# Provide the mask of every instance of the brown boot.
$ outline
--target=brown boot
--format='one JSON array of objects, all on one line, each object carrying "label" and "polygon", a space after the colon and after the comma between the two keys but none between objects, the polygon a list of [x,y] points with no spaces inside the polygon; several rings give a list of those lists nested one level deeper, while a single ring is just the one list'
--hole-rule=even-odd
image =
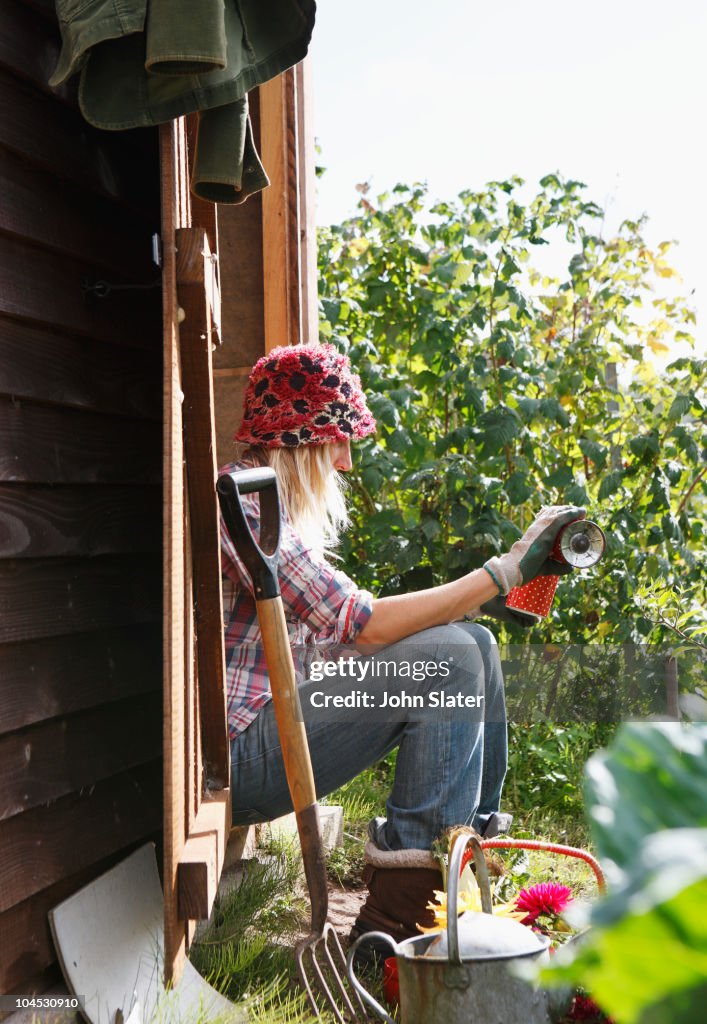
[{"label": "brown boot", "polygon": [[[417,924],[427,927],[433,924],[434,914],[426,905],[435,900],[434,892],[443,888],[442,874],[436,861],[428,851],[418,850],[382,851],[369,840],[365,849],[366,865],[364,878],[370,891],[353,926],[349,939],[350,943],[367,932],[382,931],[398,942],[420,934]],[[359,945],[356,957],[358,961],[370,964],[376,960],[392,955],[392,950],[383,942],[374,940]]]}]

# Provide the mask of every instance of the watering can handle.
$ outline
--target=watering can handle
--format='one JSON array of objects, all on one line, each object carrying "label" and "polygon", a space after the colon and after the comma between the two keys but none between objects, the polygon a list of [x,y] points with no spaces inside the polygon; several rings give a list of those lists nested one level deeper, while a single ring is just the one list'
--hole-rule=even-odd
[{"label": "watering can handle", "polygon": [[354,989],[367,1005],[371,1007],[387,1024],[396,1024],[396,1022],[365,988],[354,974],[354,958],[356,950],[361,943],[373,939],[380,939],[389,944],[394,953],[398,954],[398,946],[387,933],[379,932],[368,932],[358,937],[348,950],[346,968],[348,977]]},{"label": "watering can handle", "polygon": [[467,846],[471,845],[476,869],[476,879],[480,889],[482,909],[484,913],[492,914],[492,902],[488,872],[483,850],[478,839],[473,835],[462,835],[456,839],[449,860],[448,874],[447,917],[448,956],[451,963],[458,965],[462,964],[459,948],[457,907],[462,858]]}]

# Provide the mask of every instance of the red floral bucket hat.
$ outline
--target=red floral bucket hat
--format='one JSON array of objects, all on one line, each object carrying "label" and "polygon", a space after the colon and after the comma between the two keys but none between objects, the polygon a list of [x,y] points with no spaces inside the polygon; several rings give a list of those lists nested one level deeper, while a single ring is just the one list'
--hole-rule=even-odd
[{"label": "red floral bucket hat", "polygon": [[330,441],[360,439],[374,432],[376,423],[366,403],[359,377],[352,372],[348,358],[328,343],[277,347],[256,363],[250,374],[244,400],[244,416],[235,437],[236,441],[267,447],[292,447],[305,444],[322,444]]}]

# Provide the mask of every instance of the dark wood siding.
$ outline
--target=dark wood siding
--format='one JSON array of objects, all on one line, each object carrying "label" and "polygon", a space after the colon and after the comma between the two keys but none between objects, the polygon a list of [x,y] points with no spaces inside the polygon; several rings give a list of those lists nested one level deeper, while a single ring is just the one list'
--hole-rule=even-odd
[{"label": "dark wood siding", "polygon": [[[107,133],[91,130],[78,112],[73,84],[53,93],[46,84],[58,55],[59,39],[50,0],[4,0],[0,8],[0,992],[27,992],[44,987],[58,975],[46,911],[140,843],[158,836],[161,825],[161,307],[158,270],[151,262],[151,234],[159,230],[157,131]],[[112,290],[102,299],[92,293],[95,282],[108,282]]]}]

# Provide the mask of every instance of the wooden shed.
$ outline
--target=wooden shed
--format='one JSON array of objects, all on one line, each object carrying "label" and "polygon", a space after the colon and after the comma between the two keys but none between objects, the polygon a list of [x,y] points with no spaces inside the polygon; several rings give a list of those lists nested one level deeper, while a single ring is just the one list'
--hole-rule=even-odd
[{"label": "wooden shed", "polygon": [[[52,0],[3,0],[0,20],[0,993],[42,992],[61,978],[47,921],[48,910],[147,840],[155,840],[165,865],[168,960],[177,970],[193,928],[179,907],[175,870],[200,810],[202,738],[215,728],[223,749],[223,694],[214,689],[223,655],[207,638],[220,635],[220,588],[214,589],[213,568],[218,555],[213,486],[216,463],[228,461],[245,378],[253,361],[275,344],[316,337],[316,289],[312,190],[313,150],[306,113],[306,69],[301,65],[251,94],[255,134],[272,186],[240,207],[212,207],[188,197],[189,127],[183,120],[155,129],[110,133],[90,128],[78,111],[74,87],[51,91],[47,83],[58,56],[59,38]],[[202,438],[187,429],[190,415],[204,425],[203,404],[190,413],[193,373],[182,350],[191,329],[212,366],[198,396],[212,416]],[[184,229],[206,240],[194,250],[204,275],[219,257],[218,273],[208,280],[190,278],[177,242]],[[215,317],[220,283],[220,328],[183,318],[183,307],[201,295]],[[208,622],[194,600],[211,586]],[[195,450],[201,484],[184,480]],[[210,697],[199,691],[208,670]]]}]

